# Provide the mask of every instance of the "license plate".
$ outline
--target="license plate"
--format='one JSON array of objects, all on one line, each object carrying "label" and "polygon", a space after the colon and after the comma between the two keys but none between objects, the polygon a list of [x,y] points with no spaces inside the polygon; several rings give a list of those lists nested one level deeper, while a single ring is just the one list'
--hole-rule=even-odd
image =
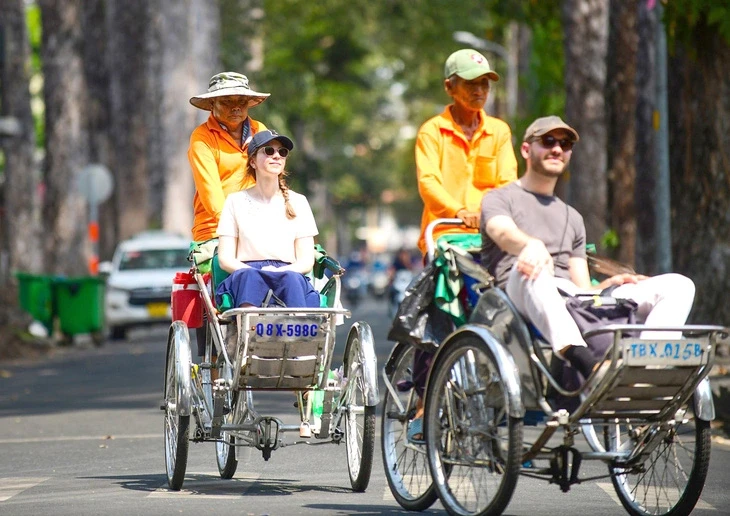
[{"label": "license plate", "polygon": [[661,340],[657,341],[632,339],[624,339],[624,357],[627,365],[636,366],[656,365],[667,366],[696,366],[705,362],[704,357],[709,342],[701,339],[697,340],[683,339],[668,341]]},{"label": "license plate", "polygon": [[319,340],[325,337],[325,318],[320,316],[314,317],[293,317],[285,316],[283,317],[256,317],[252,318],[249,330],[250,334],[258,341],[266,341],[270,340],[287,341]]},{"label": "license plate", "polygon": [[158,303],[148,303],[147,308],[149,316],[155,318],[163,318],[167,316],[169,309],[170,305],[167,303],[162,302]]}]

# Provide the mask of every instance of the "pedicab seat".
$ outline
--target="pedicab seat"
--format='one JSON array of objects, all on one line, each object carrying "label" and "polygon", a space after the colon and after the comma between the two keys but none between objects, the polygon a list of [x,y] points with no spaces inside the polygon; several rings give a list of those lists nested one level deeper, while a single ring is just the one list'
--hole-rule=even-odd
[{"label": "pedicab seat", "polygon": [[[338,305],[339,301],[339,288],[335,288],[334,281],[326,278],[326,272],[329,271],[336,275],[341,275],[344,271],[338,262],[329,256],[321,245],[315,244],[315,263],[312,271],[309,275],[316,287],[319,286],[320,302],[320,307],[334,307]],[[214,303],[216,297],[215,293],[218,286],[231,274],[220,267],[217,247],[211,259],[212,289],[212,296]],[[221,313],[229,309],[234,308],[233,301],[230,295],[226,293],[221,296],[221,304],[216,306]],[[316,280],[325,280],[324,284]]]},{"label": "pedicab seat", "polygon": [[[235,322],[229,329],[233,342],[239,345],[230,347],[229,353],[235,362],[239,387],[254,389],[292,390],[319,387],[326,381],[325,371],[330,367],[335,339],[335,327],[343,322],[346,311],[340,305],[340,276],[344,271],[336,260],[332,259],[320,245],[315,247],[315,264],[310,278],[320,294],[320,308],[233,308],[230,296],[224,295],[218,309],[221,322]],[[229,274],[219,267],[217,250],[212,259],[212,292]],[[332,274],[327,277],[327,270]]]}]

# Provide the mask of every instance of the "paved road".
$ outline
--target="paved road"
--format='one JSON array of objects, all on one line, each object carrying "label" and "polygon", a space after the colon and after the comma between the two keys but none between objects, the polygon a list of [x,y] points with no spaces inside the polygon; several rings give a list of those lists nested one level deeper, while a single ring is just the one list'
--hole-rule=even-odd
[{"label": "paved road", "polygon": [[[184,489],[176,493],[167,490],[163,456],[162,415],[158,408],[161,397],[165,328],[132,333],[129,342],[109,344],[100,349],[80,345],[35,363],[0,363],[0,515],[121,515],[224,514],[267,515],[383,515],[406,514],[391,497],[383,472],[378,441],[372,478],[367,493],[355,494],[350,490],[344,446],[296,446],[277,450],[266,463],[257,451],[244,450],[235,479],[224,481],[218,477],[212,444],[192,444]],[[613,495],[609,480],[589,481],[563,495],[556,486],[528,478],[521,478],[506,515],[595,515],[625,514]],[[697,515],[730,515],[730,446],[715,442],[710,474]],[[369,301],[357,309],[342,331],[354,320],[367,320],[373,327],[381,366],[391,346],[385,339],[388,324],[383,303]],[[294,414],[291,394],[279,396],[269,394],[258,398],[258,407],[268,407],[272,414],[289,421]],[[585,477],[603,473],[602,467],[590,464],[583,469]],[[438,503],[426,514],[445,514]],[[344,333],[338,336],[338,347],[344,347]]]}]

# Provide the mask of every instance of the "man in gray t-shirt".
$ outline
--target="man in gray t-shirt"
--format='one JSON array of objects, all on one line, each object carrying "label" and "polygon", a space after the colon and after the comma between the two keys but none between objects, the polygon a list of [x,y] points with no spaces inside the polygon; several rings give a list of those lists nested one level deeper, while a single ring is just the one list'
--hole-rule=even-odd
[{"label": "man in gray t-shirt", "polygon": [[539,194],[525,189],[520,182],[515,182],[486,194],[482,204],[481,221],[483,246],[482,251],[482,261],[487,267],[496,279],[498,286],[502,287],[506,284],[510,271],[517,260],[517,256],[508,253],[499,248],[485,231],[485,221],[497,216],[502,215],[512,218],[517,226],[527,234],[542,241],[553,260],[555,277],[570,279],[569,258],[573,257],[586,258],[586,242],[585,229],[582,216],[573,208],[569,206],[556,196]]},{"label": "man in gray t-shirt", "polygon": [[[515,182],[490,192],[483,197],[481,207],[482,261],[513,302],[518,311],[530,321],[552,346],[556,355],[569,361],[587,378],[597,365],[596,360],[589,351],[580,331],[567,310],[558,289],[570,294],[585,291],[599,291],[610,286],[616,287],[611,293],[614,297],[634,300],[638,305],[637,319],[655,327],[684,324],[693,304],[695,289],[692,280],[678,274],[666,274],[650,278],[633,274],[620,274],[607,279],[597,286],[592,286],[585,253],[586,235],[583,219],[579,213],[554,196],[555,185],[569,163],[574,144],[579,140],[578,132],[555,115],[536,119],[526,131],[520,151],[527,165],[525,174]],[[643,331],[641,338],[674,339],[681,337],[677,332]]]}]

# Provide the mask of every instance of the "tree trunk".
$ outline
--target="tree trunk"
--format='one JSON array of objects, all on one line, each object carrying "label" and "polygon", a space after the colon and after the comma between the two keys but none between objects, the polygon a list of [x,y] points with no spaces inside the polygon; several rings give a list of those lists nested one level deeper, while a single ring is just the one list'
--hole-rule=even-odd
[{"label": "tree trunk", "polygon": [[2,188],[2,208],[0,212],[0,239],[2,246],[0,257],[0,285],[7,289],[12,271],[42,272],[43,266],[43,256],[40,243],[40,204],[38,195],[40,180],[40,171],[34,158],[35,138],[33,118],[31,113],[29,88],[30,48],[26,26],[24,0],[0,0],[0,10],[3,14],[0,30],[0,115],[12,118],[18,130],[5,135],[0,134],[0,144],[5,158],[4,181]]},{"label": "tree trunk", "polygon": [[637,88],[636,87],[636,66],[638,42],[637,28],[638,0],[612,0],[610,4],[607,67],[606,95],[609,151],[607,154],[608,174],[610,187],[611,226],[618,235],[620,245],[614,255],[620,262],[635,266],[635,256],[636,229],[634,195],[636,172],[635,165]]},{"label": "tree trunk", "polygon": [[637,29],[639,40],[637,54],[636,84],[637,88],[636,123],[636,145],[635,164],[636,168],[635,199],[636,213],[636,270],[648,275],[655,274],[657,270],[655,252],[656,245],[655,236],[655,217],[653,209],[656,195],[656,184],[657,164],[655,149],[656,144],[653,118],[656,107],[656,81],[655,77],[656,61],[656,47],[655,36],[657,20],[656,9],[649,10],[644,2],[640,2]]},{"label": "tree trunk", "polygon": [[668,77],[669,113],[669,136],[673,239],[672,245],[675,270],[686,274],[694,280],[697,288],[693,321],[720,323],[730,320],[730,305],[726,301],[726,294],[730,289],[730,190],[730,79],[730,47],[705,20],[700,20],[696,27],[693,40],[685,45],[677,42],[675,54],[669,58],[668,68],[671,72]]},{"label": "tree trunk", "polygon": [[[530,71],[530,57],[533,51],[533,44],[532,31],[528,25],[520,24],[518,30],[518,43],[519,47],[518,54],[518,76],[521,78],[529,77]],[[529,115],[529,109],[531,96],[530,87],[524,80],[520,80],[518,89],[517,116],[518,120],[525,120]],[[514,141],[520,144],[522,141],[523,134],[514,134],[515,129],[513,128]]]},{"label": "tree trunk", "polygon": [[[187,0],[183,2],[162,2],[151,5],[150,58],[149,75],[152,102],[148,109],[151,185],[150,197],[152,224],[185,235],[190,235],[193,220],[192,207],[194,185],[187,155],[190,135],[193,129],[207,117],[207,113],[189,105],[189,98],[206,90],[209,78],[220,70],[218,62],[219,34],[219,12],[216,4],[199,0]],[[155,210],[154,206],[163,206],[163,210]]]},{"label": "tree trunk", "polygon": [[565,121],[577,130],[581,138],[573,153],[566,185],[565,199],[583,215],[585,221],[588,241],[598,244],[606,229],[607,203],[606,164],[606,123],[605,104],[606,58],[608,27],[608,0],[564,0],[561,4],[561,15],[564,31],[566,102]]},{"label": "tree trunk", "polygon": [[107,5],[108,49],[108,67],[115,72],[110,75],[110,123],[114,144],[111,149],[111,169],[115,182],[113,202],[117,216],[115,222],[117,239],[124,239],[148,227],[149,169],[147,159],[148,132],[147,125],[147,99],[150,95],[146,79],[146,72],[148,60],[146,38],[149,19],[146,2],[119,0],[108,0]]},{"label": "tree trunk", "polygon": [[83,115],[88,96],[85,85],[82,59],[81,0],[68,0],[62,3],[51,0],[39,0],[43,27],[41,52],[44,77],[45,116],[46,126],[46,153],[44,169],[45,191],[43,212],[46,273],[77,275],[87,273],[88,249],[86,235],[87,223],[86,202],[75,188],[76,175],[88,162],[88,136]]},{"label": "tree trunk", "polygon": [[[110,121],[110,100],[109,95],[110,75],[107,63],[106,0],[84,0],[82,16],[84,70],[88,94],[84,107],[88,134],[88,144],[89,162],[103,165],[111,170],[112,146],[116,144],[116,138],[112,144]],[[113,196],[98,206],[99,243],[98,255],[103,260],[109,260],[115,248],[117,239]]]}]

